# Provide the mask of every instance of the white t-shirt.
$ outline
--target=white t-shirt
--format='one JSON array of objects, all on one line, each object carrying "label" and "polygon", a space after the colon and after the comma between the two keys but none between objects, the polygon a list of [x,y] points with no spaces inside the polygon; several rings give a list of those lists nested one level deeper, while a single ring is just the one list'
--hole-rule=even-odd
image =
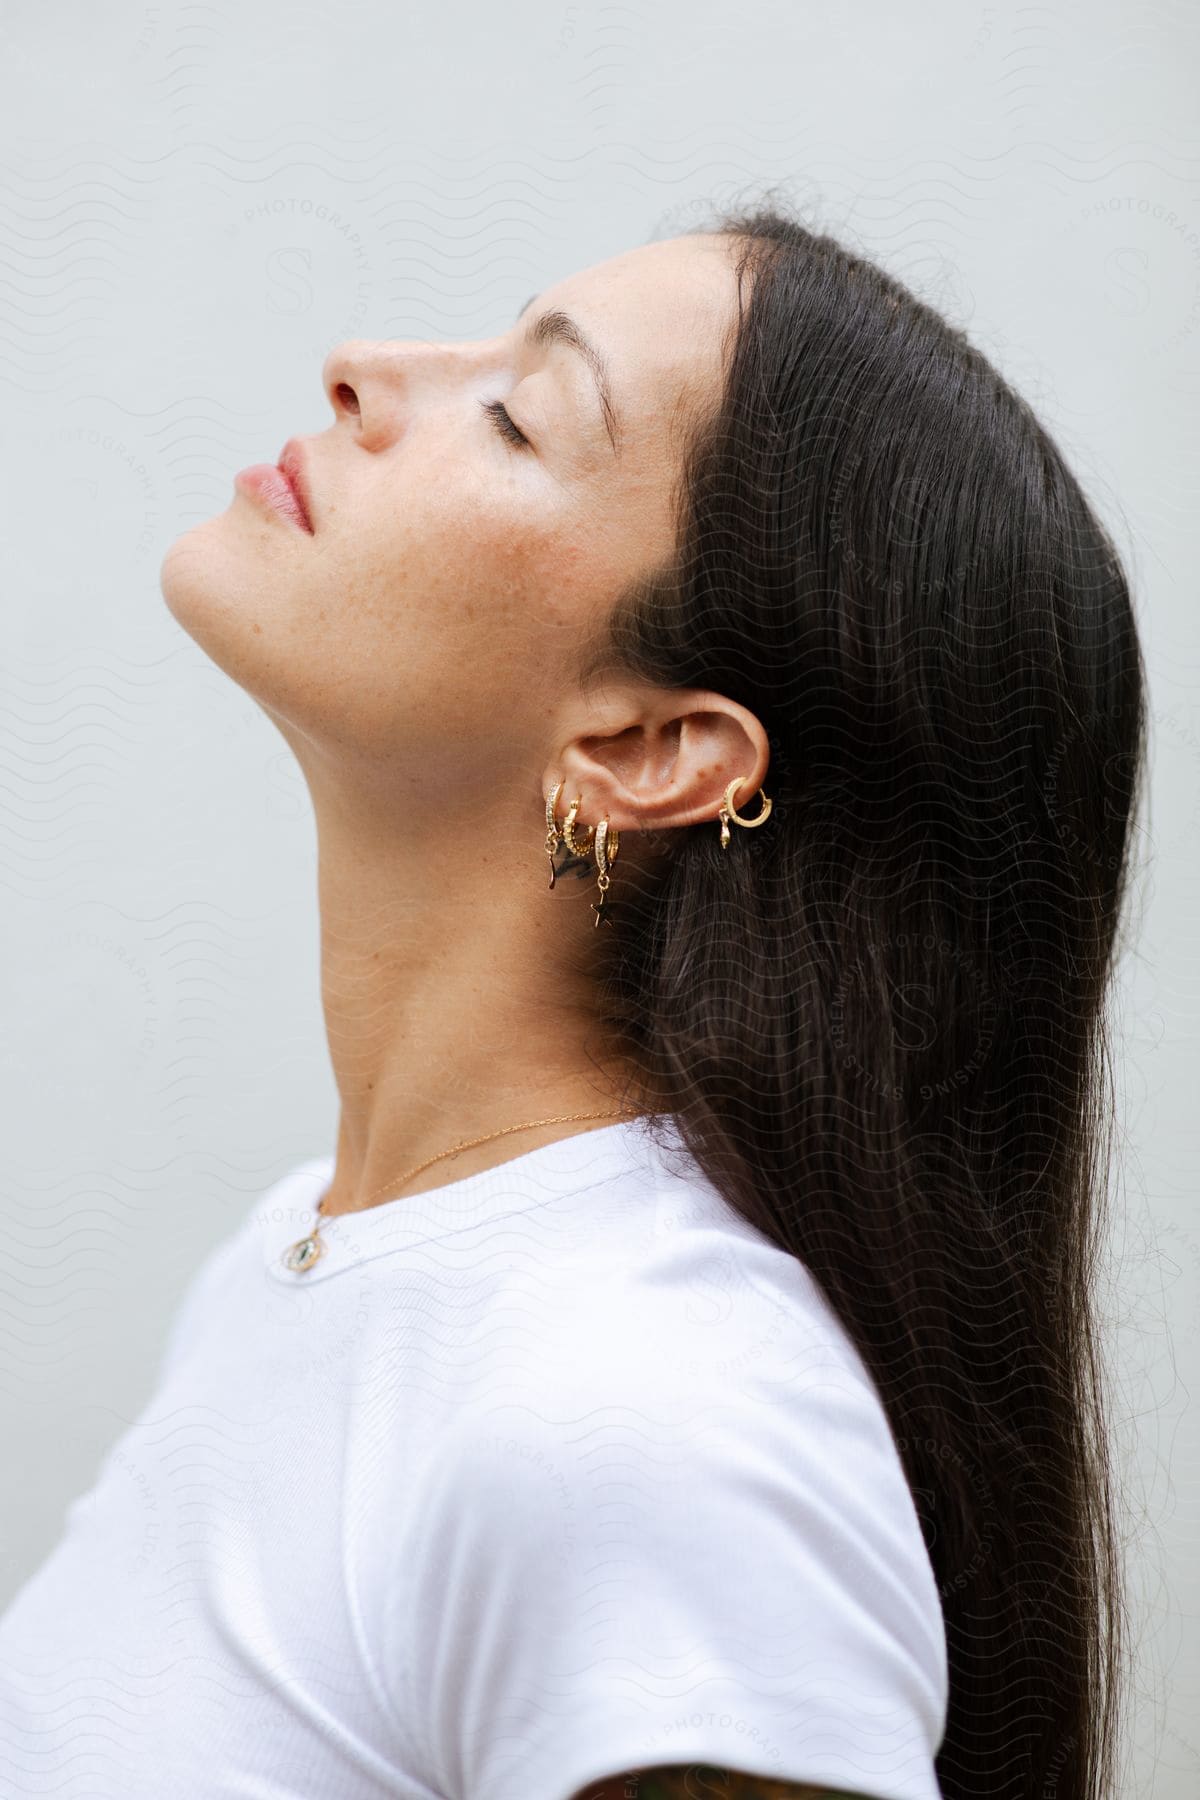
[{"label": "white t-shirt", "polygon": [[281,1254],[310,1228],[335,1158],[307,1160],[269,1188],[202,1266],[180,1305],[152,1399],[104,1459],[96,1484],[67,1510],[65,1536],[0,1619],[0,1793],[71,1800],[569,1800],[590,1780],[663,1764],[699,1762],[898,1800],[939,1800],[933,1761],[944,1727],[948,1677],[942,1610],[912,1501],[878,1395],[848,1339],[801,1264],[740,1219],[672,1141],[655,1145],[641,1121],[615,1121],[516,1156],[494,1169],[327,1223],[325,1256],[300,1275],[284,1268]]}]

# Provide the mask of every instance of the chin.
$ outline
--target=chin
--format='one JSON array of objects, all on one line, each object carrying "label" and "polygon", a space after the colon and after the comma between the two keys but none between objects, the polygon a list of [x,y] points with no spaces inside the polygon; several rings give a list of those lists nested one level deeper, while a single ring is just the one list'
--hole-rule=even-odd
[{"label": "chin", "polygon": [[262,596],[245,566],[245,552],[238,558],[223,526],[223,514],[182,533],[169,546],[160,565],[160,588],[169,611],[184,631],[223,669],[240,683],[254,661],[254,642],[263,636],[260,619]]}]

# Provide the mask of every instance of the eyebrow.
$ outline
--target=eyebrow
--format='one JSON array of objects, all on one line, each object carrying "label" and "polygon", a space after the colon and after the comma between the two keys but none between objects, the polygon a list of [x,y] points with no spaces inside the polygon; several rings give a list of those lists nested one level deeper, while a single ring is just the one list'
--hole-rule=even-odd
[{"label": "eyebrow", "polygon": [[[620,454],[617,440],[621,423],[613,401],[607,361],[603,354],[584,332],[575,319],[560,309],[553,309],[539,315],[526,329],[524,340],[528,345],[544,347],[561,344],[578,352],[584,359],[593,377],[603,416],[605,428],[615,456]],[[517,316],[518,324],[537,297],[535,293],[525,304]]]}]

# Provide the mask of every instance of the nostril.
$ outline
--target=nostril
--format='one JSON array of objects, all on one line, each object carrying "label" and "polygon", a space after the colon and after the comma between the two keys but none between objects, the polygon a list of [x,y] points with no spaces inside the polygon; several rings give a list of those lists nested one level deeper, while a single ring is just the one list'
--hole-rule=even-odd
[{"label": "nostril", "polygon": [[355,391],[348,383],[338,382],[334,390],[335,396],[340,403],[357,416],[361,412]]}]

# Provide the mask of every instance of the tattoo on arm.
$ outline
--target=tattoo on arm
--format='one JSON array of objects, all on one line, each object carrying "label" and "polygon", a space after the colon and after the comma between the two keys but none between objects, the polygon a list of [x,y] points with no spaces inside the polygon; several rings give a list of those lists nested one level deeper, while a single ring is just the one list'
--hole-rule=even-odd
[{"label": "tattoo on arm", "polygon": [[574,1800],[870,1800],[869,1796],[809,1784],[780,1780],[768,1775],[751,1774],[699,1764],[665,1766],[633,1771],[604,1780],[580,1792]]}]

